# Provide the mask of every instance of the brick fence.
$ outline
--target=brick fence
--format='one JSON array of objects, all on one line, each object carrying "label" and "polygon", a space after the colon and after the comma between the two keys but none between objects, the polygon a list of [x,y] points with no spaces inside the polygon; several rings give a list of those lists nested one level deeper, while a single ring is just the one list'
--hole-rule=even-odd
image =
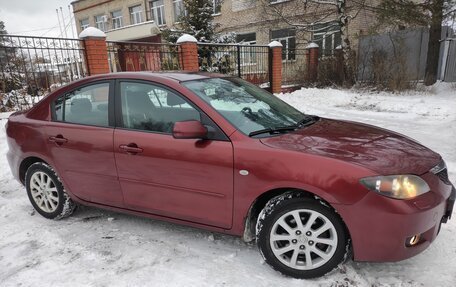
[{"label": "brick fence", "polygon": [[[84,30],[79,37],[84,43],[86,65],[89,75],[109,73],[110,71],[107,48],[106,37],[103,32],[95,33],[97,36],[89,35],[83,35]],[[183,35],[177,42],[179,49],[179,63],[180,69],[184,71],[197,72],[200,70],[198,58],[198,44],[196,39],[189,35]],[[274,41],[269,44],[269,79],[271,92],[279,94],[282,90],[283,48],[281,43]],[[311,82],[317,81],[318,67],[318,45],[313,43],[306,48],[310,51],[306,55],[306,78]]]},{"label": "brick fence", "polygon": [[98,74],[109,73],[109,68],[108,55],[106,49],[106,43],[105,38],[95,37],[87,37],[83,39],[84,41],[84,46],[86,58],[86,64],[89,75],[94,75]]}]

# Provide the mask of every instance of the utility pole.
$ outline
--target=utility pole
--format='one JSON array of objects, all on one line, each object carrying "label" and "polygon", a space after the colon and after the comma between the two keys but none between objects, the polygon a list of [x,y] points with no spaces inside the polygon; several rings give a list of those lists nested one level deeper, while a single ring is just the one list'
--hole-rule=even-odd
[{"label": "utility pole", "polygon": [[[73,21],[69,21],[71,22],[70,26],[71,24],[71,28],[72,38],[75,38],[75,28],[73,24],[75,23]],[[68,12],[69,10],[70,19],[73,18],[71,15],[72,14],[70,5],[68,5]]]},{"label": "utility pole", "polygon": [[57,8],[56,11],[56,12],[58,20],[60,32],[60,37],[63,37],[63,33],[61,25],[59,13]]},{"label": "utility pole", "polygon": [[[73,77],[71,76],[75,74],[73,68],[73,66],[71,62],[71,58],[69,54],[70,52],[67,50],[65,54],[66,54],[66,58],[67,66],[69,67],[68,72],[68,76],[70,80],[73,80]],[[60,5],[60,13],[62,18],[62,22],[64,31],[65,38],[68,38],[67,31],[67,25],[66,25],[62,7]],[[64,61],[65,63],[65,58]],[[70,21],[71,23],[71,20]],[[62,36],[63,38],[63,35]]]},{"label": "utility pole", "polygon": [[[63,32],[62,28],[59,14],[58,9],[56,9],[56,12],[59,26],[60,32],[59,38],[62,38],[63,36]],[[55,59],[56,63],[59,76],[60,79],[61,77],[61,75],[60,70],[58,66],[59,64],[57,52],[55,55]],[[63,63],[65,62],[63,58]]]},{"label": "utility pole", "polygon": [[62,7],[60,7],[60,11],[62,19],[63,27],[65,35],[65,38],[68,38],[67,33],[67,28],[66,26],[64,17]]},{"label": "utility pole", "polygon": [[[81,73],[79,64],[80,62],[80,55],[78,51],[74,60],[75,60],[76,67],[78,79],[82,78],[81,77]],[[74,40],[75,36],[75,31],[74,31],[76,27],[74,27],[74,21],[71,20],[73,17],[71,16],[72,14],[70,5],[68,5],[68,9],[70,17],[70,22],[71,28],[72,37]]]}]

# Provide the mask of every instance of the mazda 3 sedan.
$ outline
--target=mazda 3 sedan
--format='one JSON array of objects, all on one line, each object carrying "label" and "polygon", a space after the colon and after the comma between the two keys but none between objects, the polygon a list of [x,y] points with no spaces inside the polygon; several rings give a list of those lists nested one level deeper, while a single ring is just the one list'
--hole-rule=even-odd
[{"label": "mazda 3 sedan", "polygon": [[324,275],[349,257],[357,261],[398,261],[415,255],[426,249],[439,233],[441,225],[451,217],[456,192],[449,180],[446,166],[440,155],[407,137],[391,131],[355,122],[328,119],[302,113],[266,91],[235,77],[200,73],[140,73],[116,73],[85,78],[53,92],[30,110],[11,115],[7,123],[8,159],[13,175],[25,185],[30,202],[39,214],[50,219],[58,219],[71,215],[77,204],[94,206],[178,223],[243,237],[246,242],[255,240],[265,261],[283,274],[297,278],[310,278]]}]

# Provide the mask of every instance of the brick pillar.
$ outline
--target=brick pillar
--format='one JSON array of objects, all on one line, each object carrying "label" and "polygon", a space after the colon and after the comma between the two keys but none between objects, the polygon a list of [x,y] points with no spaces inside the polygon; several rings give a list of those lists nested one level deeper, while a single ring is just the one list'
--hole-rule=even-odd
[{"label": "brick pillar", "polygon": [[316,82],[318,77],[318,61],[319,46],[315,43],[311,43],[305,48],[308,50],[307,57],[307,78],[312,82]]},{"label": "brick pillar", "polygon": [[199,70],[198,58],[197,41],[193,36],[187,34],[183,34],[176,42],[179,46],[179,57],[180,61],[181,69],[185,71],[198,72]]},{"label": "brick pillar", "polygon": [[88,27],[80,33],[79,37],[84,43],[86,64],[89,75],[104,74],[110,72],[109,66],[107,49],[106,42],[106,37],[105,33],[98,29],[93,27]]},{"label": "brick pillar", "polygon": [[277,41],[273,41],[268,45],[270,48],[270,55],[271,53],[270,63],[271,67],[270,68],[270,84],[271,92],[274,93],[279,93],[281,92],[282,80],[282,49],[283,47],[281,43]]}]

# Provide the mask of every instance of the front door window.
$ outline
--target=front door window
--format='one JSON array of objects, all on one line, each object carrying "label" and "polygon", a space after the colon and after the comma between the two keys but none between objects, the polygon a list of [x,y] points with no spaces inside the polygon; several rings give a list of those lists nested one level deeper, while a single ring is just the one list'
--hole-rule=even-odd
[{"label": "front door window", "polygon": [[121,82],[120,87],[121,96],[122,114],[123,127],[130,129],[149,131],[154,132],[171,134],[175,122],[179,121],[194,120],[201,120],[199,111],[192,107],[186,99],[169,90],[156,85],[131,82]]}]

